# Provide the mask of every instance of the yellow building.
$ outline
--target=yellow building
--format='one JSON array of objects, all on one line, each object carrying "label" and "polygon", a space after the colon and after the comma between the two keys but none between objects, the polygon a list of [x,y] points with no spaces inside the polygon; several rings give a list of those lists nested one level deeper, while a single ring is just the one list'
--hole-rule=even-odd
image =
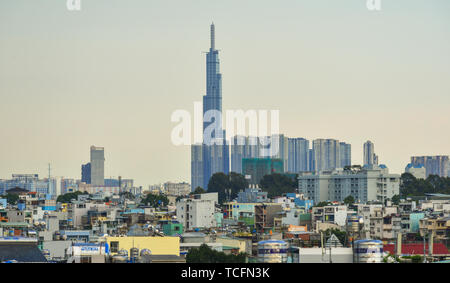
[{"label": "yellow building", "polygon": [[140,236],[128,236],[126,237],[107,237],[105,238],[110,248],[110,252],[112,255],[117,254],[119,250],[126,250],[130,253],[130,249],[134,247],[140,250],[147,249],[151,251],[152,255],[174,255],[179,256],[180,252],[180,237],[162,237]]},{"label": "yellow building", "polygon": [[217,243],[222,243],[223,246],[231,247],[235,248],[239,250],[239,252],[248,253],[250,252],[251,254],[251,240],[250,242],[250,246],[248,245],[248,241],[240,239],[235,239],[223,237],[218,237],[216,240]]}]

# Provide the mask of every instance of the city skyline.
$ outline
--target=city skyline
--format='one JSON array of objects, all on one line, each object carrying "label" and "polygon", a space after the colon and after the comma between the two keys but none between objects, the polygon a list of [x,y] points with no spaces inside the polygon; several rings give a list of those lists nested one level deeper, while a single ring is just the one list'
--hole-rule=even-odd
[{"label": "city skyline", "polygon": [[[370,139],[376,146],[376,152],[393,173],[402,173],[412,156],[449,154],[450,135],[444,130],[449,124],[448,112],[450,84],[448,78],[450,39],[445,36],[450,29],[450,21],[444,12],[450,8],[449,2],[439,1],[426,4],[413,1],[386,2],[378,14],[366,10],[364,1],[349,4],[298,2],[288,1],[285,6],[258,1],[258,13],[252,14],[254,1],[246,5],[232,17],[227,13],[235,3],[220,3],[222,10],[204,2],[186,4],[177,2],[187,13],[173,12],[170,4],[157,2],[107,5],[105,1],[83,3],[82,12],[69,12],[55,3],[33,3],[22,1],[5,1],[0,4],[0,54],[3,63],[0,69],[0,92],[4,98],[0,111],[2,140],[0,178],[10,178],[12,174],[33,173],[46,177],[48,163],[52,164],[52,175],[81,178],[81,165],[89,159],[89,147],[94,144],[105,148],[105,176],[133,178],[141,186],[170,181],[190,181],[190,150],[188,146],[176,147],[170,143],[171,114],[176,108],[192,111],[194,102],[204,95],[204,50],[210,39],[206,36],[209,24],[214,21],[220,34],[217,45],[221,47],[222,71],[225,75],[223,109],[280,109],[280,133],[290,137],[302,137],[310,140],[331,138],[351,144],[353,164],[362,164],[363,143]],[[325,16],[320,18],[308,16],[310,12]],[[402,5],[408,5],[408,13],[404,12]],[[146,11],[157,17],[146,17]],[[163,35],[157,30],[165,27]]]}]

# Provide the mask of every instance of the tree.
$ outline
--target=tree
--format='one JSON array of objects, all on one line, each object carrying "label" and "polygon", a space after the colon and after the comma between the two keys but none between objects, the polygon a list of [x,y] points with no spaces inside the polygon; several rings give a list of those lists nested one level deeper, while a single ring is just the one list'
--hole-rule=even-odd
[{"label": "tree", "polygon": [[347,233],[338,229],[332,228],[330,228],[324,231],[325,235],[329,235],[331,236],[333,234],[338,238],[341,243],[341,244],[346,245]]},{"label": "tree", "polygon": [[186,263],[245,263],[246,259],[246,253],[240,253],[237,255],[232,254],[228,255],[223,252],[219,252],[210,248],[207,244],[203,244],[198,248],[191,248],[186,256]]},{"label": "tree", "polygon": [[314,206],[317,207],[322,207],[327,206],[331,204],[330,202],[323,201],[318,203]]},{"label": "tree", "polygon": [[344,203],[348,205],[350,205],[354,203],[355,201],[354,197],[350,195],[348,196],[344,199]]},{"label": "tree", "polygon": [[78,195],[88,194],[86,192],[84,193],[80,191],[75,191],[77,192],[63,194],[63,195],[58,196],[57,201],[57,202],[64,203],[70,203],[72,199],[78,200]]},{"label": "tree", "polygon": [[437,175],[429,175],[427,179],[419,179],[415,178],[412,174],[408,173],[401,174],[400,196],[404,197],[417,196],[422,196],[433,193],[438,194],[450,194],[450,177],[441,177]]},{"label": "tree", "polygon": [[19,196],[15,194],[8,194],[6,195],[7,203],[8,203],[12,205],[18,204],[17,203],[19,199]]},{"label": "tree", "polygon": [[398,205],[400,202],[400,195],[394,195],[391,200],[394,205]]},{"label": "tree", "polygon": [[169,200],[166,196],[162,195],[147,194],[146,198],[141,201],[141,203],[145,205],[149,205],[154,208],[167,206],[169,204]]},{"label": "tree", "polygon": [[194,194],[202,194],[207,192],[202,188],[200,187],[197,187],[194,191],[190,193],[191,195]]},{"label": "tree", "polygon": [[233,172],[228,175],[221,172],[213,174],[209,181],[208,186],[208,192],[218,192],[218,202],[221,204],[226,201],[236,198],[239,191],[243,190],[248,187],[248,183],[243,175]]},{"label": "tree", "polygon": [[263,176],[262,180],[260,181],[260,185],[263,191],[267,192],[270,199],[276,196],[280,196],[286,193],[292,193],[296,192],[298,185],[295,178],[291,178],[285,175],[277,173],[272,174]]},{"label": "tree", "polygon": [[247,180],[246,180],[244,175],[238,173],[232,172],[230,172],[229,177],[231,181],[231,185],[230,183],[232,195],[232,199],[236,198],[239,192],[245,190],[249,185]]}]

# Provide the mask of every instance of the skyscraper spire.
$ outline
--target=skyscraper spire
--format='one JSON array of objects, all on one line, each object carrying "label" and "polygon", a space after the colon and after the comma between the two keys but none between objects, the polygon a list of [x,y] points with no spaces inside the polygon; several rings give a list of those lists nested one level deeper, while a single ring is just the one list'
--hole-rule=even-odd
[{"label": "skyscraper spire", "polygon": [[215,27],[213,22],[211,25],[211,50],[215,50]]}]

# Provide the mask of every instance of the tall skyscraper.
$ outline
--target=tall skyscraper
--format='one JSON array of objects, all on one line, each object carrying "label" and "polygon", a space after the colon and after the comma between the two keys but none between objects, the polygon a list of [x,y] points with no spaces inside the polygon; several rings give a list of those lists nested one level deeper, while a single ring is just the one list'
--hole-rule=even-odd
[{"label": "tall skyscraper", "polygon": [[284,134],[276,134],[278,135],[274,135],[266,137],[267,140],[270,140],[270,145],[268,146],[262,146],[263,148],[267,148],[269,152],[269,156],[263,154],[261,157],[266,158],[280,159],[284,162],[283,163],[284,172],[287,172],[288,168],[289,158],[290,158],[288,148],[288,137],[284,136]]},{"label": "tall skyscraper", "polygon": [[259,184],[262,179],[265,175],[269,175],[274,173],[278,173],[280,174],[284,173],[283,163],[284,163],[282,159],[262,158],[244,158],[242,161],[243,175],[251,177],[248,180],[249,184],[255,184],[253,185]]},{"label": "tall skyscraper", "polygon": [[202,187],[204,186],[203,181],[203,158],[202,145],[200,144],[195,144],[191,146],[191,189],[194,190],[198,187]]},{"label": "tall skyscraper", "polygon": [[287,171],[292,173],[305,172],[310,170],[309,163],[310,163],[309,158],[309,141],[303,138],[288,138],[288,166]]},{"label": "tall skyscraper", "polygon": [[343,168],[347,166],[351,166],[351,145],[344,142],[340,142],[340,163],[341,161],[340,167]]},{"label": "tall skyscraper", "polygon": [[[206,94],[203,98],[203,116],[205,119],[205,113],[212,110],[215,110],[222,114],[222,76],[220,70],[219,51],[215,49],[215,27],[213,23],[211,26],[211,45],[209,51],[206,55]],[[222,121],[220,121],[215,129],[212,133],[211,138],[220,138],[223,133],[222,126]],[[205,134],[205,129],[215,121],[207,121],[203,120],[203,133]],[[207,137],[205,135],[203,136],[204,144]],[[224,138],[226,137],[222,136]]]},{"label": "tall skyscraper", "polygon": [[375,153],[374,148],[374,144],[370,141],[366,141],[368,142],[364,143],[363,150],[364,154],[363,159],[363,165],[378,165],[378,157]]},{"label": "tall skyscraper", "polygon": [[91,178],[91,184],[95,186],[104,186],[104,164],[105,160],[104,155],[104,149],[103,147],[99,147],[91,146],[90,151],[90,156]]},{"label": "tall skyscraper", "polygon": [[245,158],[249,158],[247,149],[248,137],[242,136],[234,136],[230,145],[231,161],[231,171],[237,173],[242,174],[242,159]]},{"label": "tall skyscraper", "polygon": [[332,170],[336,168],[341,168],[340,153],[340,144],[338,140],[330,139],[317,139],[313,141],[313,158],[314,158],[312,171],[318,172],[328,170]]},{"label": "tall skyscraper", "polygon": [[426,171],[426,178],[430,175],[438,175],[442,177],[447,177],[449,176],[450,164],[449,156],[412,156],[411,159],[411,163],[413,166],[417,166],[422,165],[425,167]]},{"label": "tall skyscraper", "polygon": [[331,170],[351,165],[351,145],[334,139],[317,139],[312,142],[312,149],[310,149],[310,141],[304,138],[289,138],[281,134],[262,137],[254,137],[236,136],[232,138],[231,153],[231,171],[243,174],[242,160],[246,158],[269,158],[282,160],[284,172],[294,173],[316,171]]},{"label": "tall skyscraper", "polygon": [[89,163],[82,165],[81,181],[87,184],[91,184],[91,164]]},{"label": "tall skyscraper", "polygon": [[269,158],[282,160],[283,164],[283,169],[286,173],[288,170],[288,164],[291,157],[288,148],[288,138],[281,134],[261,137],[249,136],[234,136],[231,141],[230,149],[231,153],[231,171],[243,174],[242,160],[246,158]]},{"label": "tall skyscraper", "polygon": [[231,162],[231,171],[241,174],[243,173],[242,162],[243,158],[258,158],[262,157],[261,152],[261,148],[260,141],[259,137],[253,136],[233,136],[231,142],[230,146]]},{"label": "tall skyscraper", "polygon": [[[191,153],[195,153],[196,160],[191,160],[191,178],[192,188],[198,183],[199,178],[203,178],[201,187],[206,189],[210,179],[213,174],[218,172],[229,173],[229,146],[225,138],[226,134],[222,127],[222,77],[220,70],[219,51],[215,49],[215,27],[213,23],[210,28],[211,43],[209,51],[206,55],[206,94],[203,98],[203,142],[201,146],[202,150],[201,157],[201,161],[199,161],[198,145],[192,145]],[[198,166],[198,162],[202,162],[202,171]],[[192,164],[196,164],[193,168]]]}]

